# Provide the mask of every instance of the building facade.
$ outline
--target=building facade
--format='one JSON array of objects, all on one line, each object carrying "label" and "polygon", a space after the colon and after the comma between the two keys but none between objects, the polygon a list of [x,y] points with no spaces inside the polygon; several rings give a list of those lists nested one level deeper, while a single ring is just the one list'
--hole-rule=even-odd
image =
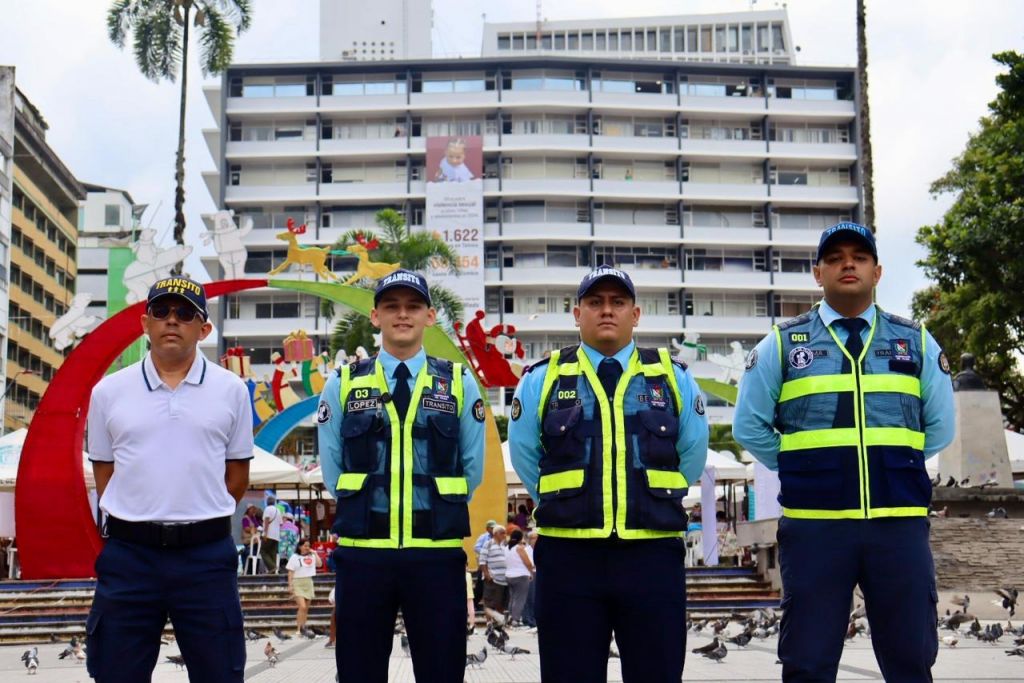
[{"label": "building facade", "polygon": [[[206,133],[218,170],[204,175],[216,204],[253,217],[247,271],[257,277],[283,261],[286,246],[275,237],[289,218],[308,225],[306,243],[331,244],[350,228],[373,229],[373,213],[383,207],[398,208],[413,226],[424,225],[426,142],[436,136],[483,136],[485,309],[487,325],[512,324],[530,361],[578,340],[571,315],[576,287],[585,271],[607,263],[632,273],[642,313],[637,339],[642,346],[689,342],[698,376],[722,376],[722,359],[734,365],[775,322],[803,312],[821,297],[810,274],[820,229],[834,222],[861,218],[855,70],[774,64],[710,63],[545,54],[529,56],[497,50],[494,57],[383,63],[325,63],[232,66],[206,95],[219,127]],[[220,311],[223,343],[251,348],[257,372],[287,332],[303,326],[325,349],[331,322],[318,316],[317,300],[289,293],[257,291],[229,298]],[[311,83],[306,95],[271,96],[248,85],[270,81]],[[728,422],[731,411],[712,402],[711,418]],[[337,259],[333,265],[339,273],[353,271],[352,260]],[[507,404],[511,392],[493,393],[495,405]],[[505,29],[488,27],[497,41]],[[687,17],[671,25],[689,26]]]},{"label": "building facade", "polygon": [[45,140],[47,124],[38,110],[20,91],[15,90],[15,119],[10,270],[9,338],[6,353],[8,382],[14,383],[6,397],[4,423],[5,431],[26,427],[50,380],[71,348],[57,352],[49,335],[52,324],[68,310],[75,291],[79,204],[85,197],[85,190]]},{"label": "building facade", "polygon": [[320,59],[325,62],[342,61],[381,61],[431,59],[431,50],[432,3],[427,0],[378,0],[368,3],[357,0],[320,0],[319,20]]},{"label": "building facade", "polygon": [[[6,360],[9,332],[8,310],[9,304],[9,287],[11,222],[12,208],[14,143],[15,93],[15,68],[11,66],[0,66],[0,388],[0,393],[7,388]],[[5,402],[0,400],[0,425],[3,425]]]},{"label": "building facade", "polygon": [[[135,258],[133,248],[139,235],[141,217],[148,205],[135,203],[130,194],[123,190],[85,183],[86,198],[81,207],[78,241],[77,295],[87,295],[90,300],[85,313],[99,321],[103,321],[126,307],[127,290],[123,281],[126,268]],[[141,337],[119,357],[107,372],[113,372],[141,359],[145,350],[145,341]]]}]

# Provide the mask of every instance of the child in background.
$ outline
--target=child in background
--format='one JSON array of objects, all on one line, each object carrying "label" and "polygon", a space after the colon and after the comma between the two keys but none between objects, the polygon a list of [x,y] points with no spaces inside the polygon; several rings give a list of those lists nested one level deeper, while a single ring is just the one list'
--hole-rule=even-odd
[{"label": "child in background", "polygon": [[465,164],[466,150],[466,142],[461,139],[451,139],[447,145],[445,158],[440,161],[437,174],[434,179],[441,182],[463,182],[473,180],[473,174]]}]

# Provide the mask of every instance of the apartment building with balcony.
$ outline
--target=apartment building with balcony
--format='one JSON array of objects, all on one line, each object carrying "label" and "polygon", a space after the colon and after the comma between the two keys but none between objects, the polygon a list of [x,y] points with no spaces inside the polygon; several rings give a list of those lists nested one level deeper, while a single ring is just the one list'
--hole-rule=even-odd
[{"label": "apartment building with balcony", "polygon": [[[10,246],[12,207],[15,110],[15,68],[11,66],[0,66],[0,387],[7,388],[6,357],[9,336],[9,325],[8,316],[9,298]],[[5,402],[0,400],[0,425],[3,425]]]},{"label": "apartment building with balcony", "polygon": [[47,125],[39,110],[16,88],[14,102],[15,116],[10,257],[8,322],[10,336],[6,348],[7,376],[13,384],[6,398],[4,429],[11,430],[27,426],[49,382],[71,348],[56,351],[49,336],[51,325],[68,310],[76,289],[79,203],[85,199],[85,189],[46,141]]},{"label": "apartment building with balcony", "polygon": [[[686,334],[707,346],[707,354],[730,354],[733,340],[749,350],[774,322],[803,312],[821,296],[810,273],[820,229],[834,222],[861,218],[855,70],[781,64],[710,63],[547,53],[533,56],[509,51],[477,59],[418,61],[234,65],[205,93],[219,127],[204,132],[218,170],[203,174],[216,204],[253,217],[247,271],[256,278],[284,259],[286,245],[274,238],[290,217],[309,226],[306,242],[327,245],[351,228],[373,229],[373,213],[384,206],[399,209],[413,226],[424,224],[426,139],[432,136],[481,135],[484,143],[485,297],[488,324],[513,323],[531,361],[577,340],[570,312],[581,275],[597,265],[612,264],[632,272],[642,313],[637,339],[640,344],[664,346]],[[325,348],[331,322],[319,317],[316,299],[266,289],[228,297],[218,313],[223,344],[251,348],[258,373],[287,332],[302,326]],[[353,271],[355,261],[338,258],[332,265],[338,273]],[[700,360],[697,373],[714,378],[719,367]],[[728,411],[714,408],[711,416],[728,420]],[[218,272],[215,258],[206,261],[210,273]],[[494,395],[497,406],[511,397]]]}]

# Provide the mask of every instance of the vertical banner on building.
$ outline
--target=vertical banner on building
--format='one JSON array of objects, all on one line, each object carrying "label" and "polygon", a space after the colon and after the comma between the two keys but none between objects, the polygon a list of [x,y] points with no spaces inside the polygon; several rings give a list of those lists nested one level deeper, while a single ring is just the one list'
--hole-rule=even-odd
[{"label": "vertical banner on building", "polygon": [[705,566],[716,566],[719,562],[717,526],[717,505],[716,482],[717,474],[715,466],[706,466],[700,478],[701,494],[701,521],[703,560]]},{"label": "vertical banner on building", "polygon": [[425,170],[426,176],[426,207],[425,228],[449,244],[458,256],[459,274],[454,274],[448,268],[430,267],[426,274],[430,283],[444,286],[459,295],[468,314],[484,308],[483,174],[482,136],[427,137]]}]

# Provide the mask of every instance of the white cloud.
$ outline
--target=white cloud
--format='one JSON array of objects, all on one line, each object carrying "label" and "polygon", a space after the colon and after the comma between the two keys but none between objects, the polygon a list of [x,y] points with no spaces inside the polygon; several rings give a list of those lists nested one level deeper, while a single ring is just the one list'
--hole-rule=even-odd
[{"label": "white cloud", "polygon": [[[922,254],[912,240],[919,226],[937,221],[950,199],[932,200],[927,186],[946,171],[995,94],[993,53],[1008,49],[1024,50],[1024,4],[1013,0],[868,2],[869,52],[878,234],[885,273],[880,290],[880,303],[893,312],[907,312],[912,291],[927,284],[913,262]],[[16,65],[18,85],[41,110],[51,126],[47,139],[79,179],[127,189],[137,201],[161,206],[145,216],[161,234],[168,234],[173,217],[173,166],[177,132],[178,84],[148,82],[139,75],[129,48],[121,52],[109,43],[105,31],[106,0],[36,0],[32,3],[0,0],[0,63]],[[316,59],[318,0],[254,0],[254,26],[237,44],[236,61]],[[800,46],[799,61],[806,65],[855,65],[854,0],[788,0],[792,39]],[[534,0],[435,0],[433,34],[436,53],[480,54],[483,12],[489,21],[534,20]],[[553,20],[594,16],[633,16],[738,11],[749,8],[749,0],[593,0],[544,0],[543,17]],[[200,72],[192,59],[186,136],[188,240],[195,244],[202,227],[199,215],[215,208],[199,172],[214,168],[200,131],[214,124],[201,91]],[[782,3],[760,0],[754,9],[771,9]],[[199,272],[198,261],[189,263],[190,271]]]}]

